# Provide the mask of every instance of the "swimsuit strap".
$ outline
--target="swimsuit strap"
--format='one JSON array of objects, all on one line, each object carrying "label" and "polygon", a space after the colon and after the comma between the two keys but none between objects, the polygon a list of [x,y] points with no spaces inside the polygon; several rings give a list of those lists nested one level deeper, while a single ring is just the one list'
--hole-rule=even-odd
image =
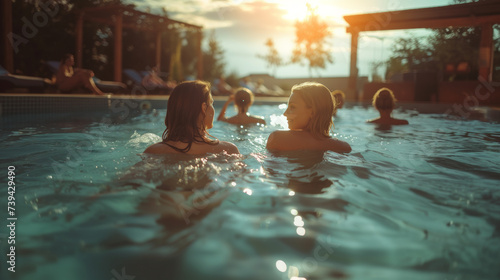
[{"label": "swimsuit strap", "polygon": [[179,152],[184,153],[188,152],[190,150],[192,143],[188,143],[187,147],[183,149],[181,149],[169,144],[164,141],[160,142],[170,147]]}]

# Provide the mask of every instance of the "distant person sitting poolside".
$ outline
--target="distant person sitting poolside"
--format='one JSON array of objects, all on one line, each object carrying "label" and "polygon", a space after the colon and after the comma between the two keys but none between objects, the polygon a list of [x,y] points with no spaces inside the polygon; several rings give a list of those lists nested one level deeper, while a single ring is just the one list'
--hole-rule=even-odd
[{"label": "distant person sitting poolside", "polygon": [[347,153],[351,152],[350,144],[331,137],[330,133],[333,123],[334,101],[329,89],[325,86],[319,83],[311,82],[306,82],[292,87],[291,94],[288,103],[288,107],[284,114],[288,121],[289,131],[276,131],[270,134],[267,143],[267,149],[273,151],[315,150],[328,150],[340,153]]},{"label": "distant person sitting poolside", "polygon": [[393,93],[390,89],[384,87],[378,90],[375,94],[373,98],[373,102],[372,103],[375,108],[379,111],[380,117],[375,119],[369,120],[366,122],[371,123],[389,125],[406,125],[410,123],[407,120],[401,119],[392,118],[391,114],[395,106],[396,99]]},{"label": "distant person sitting poolside", "polygon": [[255,91],[256,95],[267,95],[271,92],[270,91],[263,83],[263,80],[261,79],[259,79],[255,88]]},{"label": "distant person sitting poolside", "polygon": [[344,108],[343,107],[345,100],[345,94],[343,91],[339,90],[335,90],[331,92],[333,98],[335,102],[335,106],[334,117],[336,114],[338,109]]},{"label": "distant person sitting poolside", "polygon": [[220,79],[216,79],[214,83],[216,92],[217,94],[215,95],[224,95],[228,96],[232,94],[233,94],[233,89],[230,85],[226,83],[225,78],[222,74],[219,78]]},{"label": "distant person sitting poolside", "polygon": [[250,77],[245,77],[240,80],[240,86],[244,88],[246,88],[253,92],[254,90],[255,92],[255,86],[253,82],[252,82]]},{"label": "distant person sitting poolside", "polygon": [[145,89],[149,90],[160,89],[164,89],[168,91],[172,90],[175,85],[175,83],[169,82],[165,82],[162,78],[158,76],[158,69],[157,67],[153,67],[149,73],[143,78],[141,82]]},{"label": "distant person sitting poolside", "polygon": [[[237,90],[235,94],[229,96],[229,97],[225,104],[224,104],[218,117],[218,121],[224,121],[233,124],[241,125],[250,124],[267,124],[263,118],[249,115],[248,111],[253,102],[254,98],[252,92],[248,89],[242,87]],[[228,118],[225,117],[225,113],[228,105],[234,101],[238,111],[238,114],[232,117]]]},{"label": "distant person sitting poolside", "polygon": [[185,81],[176,86],[172,92],[168,101],[165,122],[166,128],[162,136],[163,141],[152,145],[147,148],[143,153],[156,154],[191,154],[198,155],[202,154],[226,152],[229,154],[239,154],[239,150],[234,144],[216,139],[215,139],[208,133],[208,129],[212,128],[215,111],[213,105],[213,99],[210,90],[210,83],[202,81]]},{"label": "distant person sitting poolside", "polygon": [[90,90],[95,94],[100,95],[105,95],[95,84],[92,78],[94,74],[91,70],[83,69],[74,69],[74,56],[70,54],[66,54],[61,61],[60,66],[56,75],[56,83],[59,89],[63,92],[70,92],[81,87],[84,87]]}]

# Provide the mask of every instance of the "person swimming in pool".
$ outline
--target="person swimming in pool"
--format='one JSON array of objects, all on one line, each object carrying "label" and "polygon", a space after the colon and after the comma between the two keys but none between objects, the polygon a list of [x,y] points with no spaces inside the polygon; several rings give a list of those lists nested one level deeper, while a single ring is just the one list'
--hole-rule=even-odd
[{"label": "person swimming in pool", "polygon": [[[241,125],[252,124],[267,124],[263,118],[249,115],[248,111],[253,102],[254,97],[252,92],[249,89],[241,87],[242,88],[237,89],[236,93],[229,96],[229,97],[225,104],[224,104],[218,117],[218,120],[226,122],[233,124]],[[232,117],[228,118],[225,117],[225,113],[228,106],[233,100],[238,111],[238,114]]]},{"label": "person swimming in pool", "polygon": [[333,99],[334,97],[335,105],[334,115],[335,117],[338,110],[339,109],[343,108],[344,103],[345,99],[345,94],[343,91],[339,90],[335,90],[331,92]]},{"label": "person swimming in pool", "polygon": [[143,152],[150,154],[174,154],[178,153],[191,154],[201,154],[226,152],[229,154],[239,154],[239,150],[234,144],[216,139],[208,133],[208,129],[213,127],[214,112],[213,99],[210,90],[210,83],[198,80],[182,82],[173,89],[168,101],[165,122],[166,128],[162,136],[163,141],[150,146]]},{"label": "person swimming in pool", "polygon": [[396,99],[393,92],[388,88],[385,87],[378,90],[373,97],[372,105],[379,111],[380,117],[375,119],[369,120],[366,122],[371,123],[387,125],[407,125],[410,123],[406,120],[393,118],[391,115],[393,110],[395,106]]},{"label": "person swimming in pool", "polygon": [[274,151],[313,150],[328,150],[340,153],[347,153],[351,152],[350,144],[331,137],[330,133],[333,123],[333,115],[335,108],[334,100],[328,88],[320,83],[312,82],[307,82],[295,85],[292,88],[290,97],[288,101],[288,107],[284,113],[288,121],[289,131],[276,131],[271,133],[267,141],[266,149]]}]

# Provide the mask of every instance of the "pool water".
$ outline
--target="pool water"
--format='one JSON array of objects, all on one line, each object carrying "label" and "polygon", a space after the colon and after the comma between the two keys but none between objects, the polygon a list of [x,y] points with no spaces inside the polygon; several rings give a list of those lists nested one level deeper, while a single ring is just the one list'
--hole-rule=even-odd
[{"label": "pool water", "polygon": [[[410,110],[395,112],[396,117],[408,119],[411,125],[387,128],[366,124],[364,120],[376,117],[376,111],[357,106],[340,110],[335,120],[335,137],[348,142],[354,151],[349,154],[303,152],[272,154],[265,150],[266,139],[273,130],[286,128],[286,120],[282,115],[286,105],[254,105],[250,112],[265,116],[268,126],[240,127],[216,121],[210,133],[219,139],[236,143],[242,156],[218,154],[197,158],[187,156],[169,157],[146,157],[141,154],[147,146],[159,141],[164,128],[164,109],[118,120],[110,115],[79,116],[20,124],[1,131],[2,152],[0,159],[6,175],[8,166],[16,167],[16,274],[6,270],[6,253],[3,253],[1,279],[367,279],[500,279],[500,239],[500,124],[458,119],[438,114],[421,114]],[[7,205],[7,187],[0,194],[1,205]],[[7,252],[6,233],[2,229],[2,249]],[[0,212],[0,219],[7,221],[5,209]]]}]

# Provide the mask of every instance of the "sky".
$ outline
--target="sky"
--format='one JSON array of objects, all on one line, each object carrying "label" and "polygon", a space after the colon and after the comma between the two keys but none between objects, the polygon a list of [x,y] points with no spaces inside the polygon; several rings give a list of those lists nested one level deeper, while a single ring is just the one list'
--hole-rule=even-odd
[{"label": "sky", "polygon": [[[350,55],[350,34],[345,32],[347,25],[342,16],[349,15],[450,5],[451,0],[345,0],[341,1],[333,0],[312,0],[308,1],[300,0],[127,0],[132,3],[140,10],[162,15],[162,10],[166,9],[168,16],[173,19],[203,26],[206,39],[213,30],[218,42],[224,51],[227,73],[234,72],[240,77],[252,74],[272,74],[264,60],[257,57],[257,55],[265,55],[267,51],[265,43],[268,38],[272,39],[281,56],[286,60],[290,59],[295,43],[295,31],[294,22],[303,18],[307,12],[306,4],[308,3],[317,8],[317,12],[323,21],[328,23],[333,36],[327,40],[335,61],[319,72],[320,77],[340,77],[349,75]],[[360,76],[371,76],[371,63],[386,60],[390,56],[392,43],[396,38],[412,36],[422,37],[429,34],[429,30],[419,29],[414,30],[365,32],[360,34],[358,46],[358,64]],[[284,78],[309,77],[307,65],[294,64],[278,68],[275,77]],[[207,49],[207,40],[204,40],[204,48]]]}]

